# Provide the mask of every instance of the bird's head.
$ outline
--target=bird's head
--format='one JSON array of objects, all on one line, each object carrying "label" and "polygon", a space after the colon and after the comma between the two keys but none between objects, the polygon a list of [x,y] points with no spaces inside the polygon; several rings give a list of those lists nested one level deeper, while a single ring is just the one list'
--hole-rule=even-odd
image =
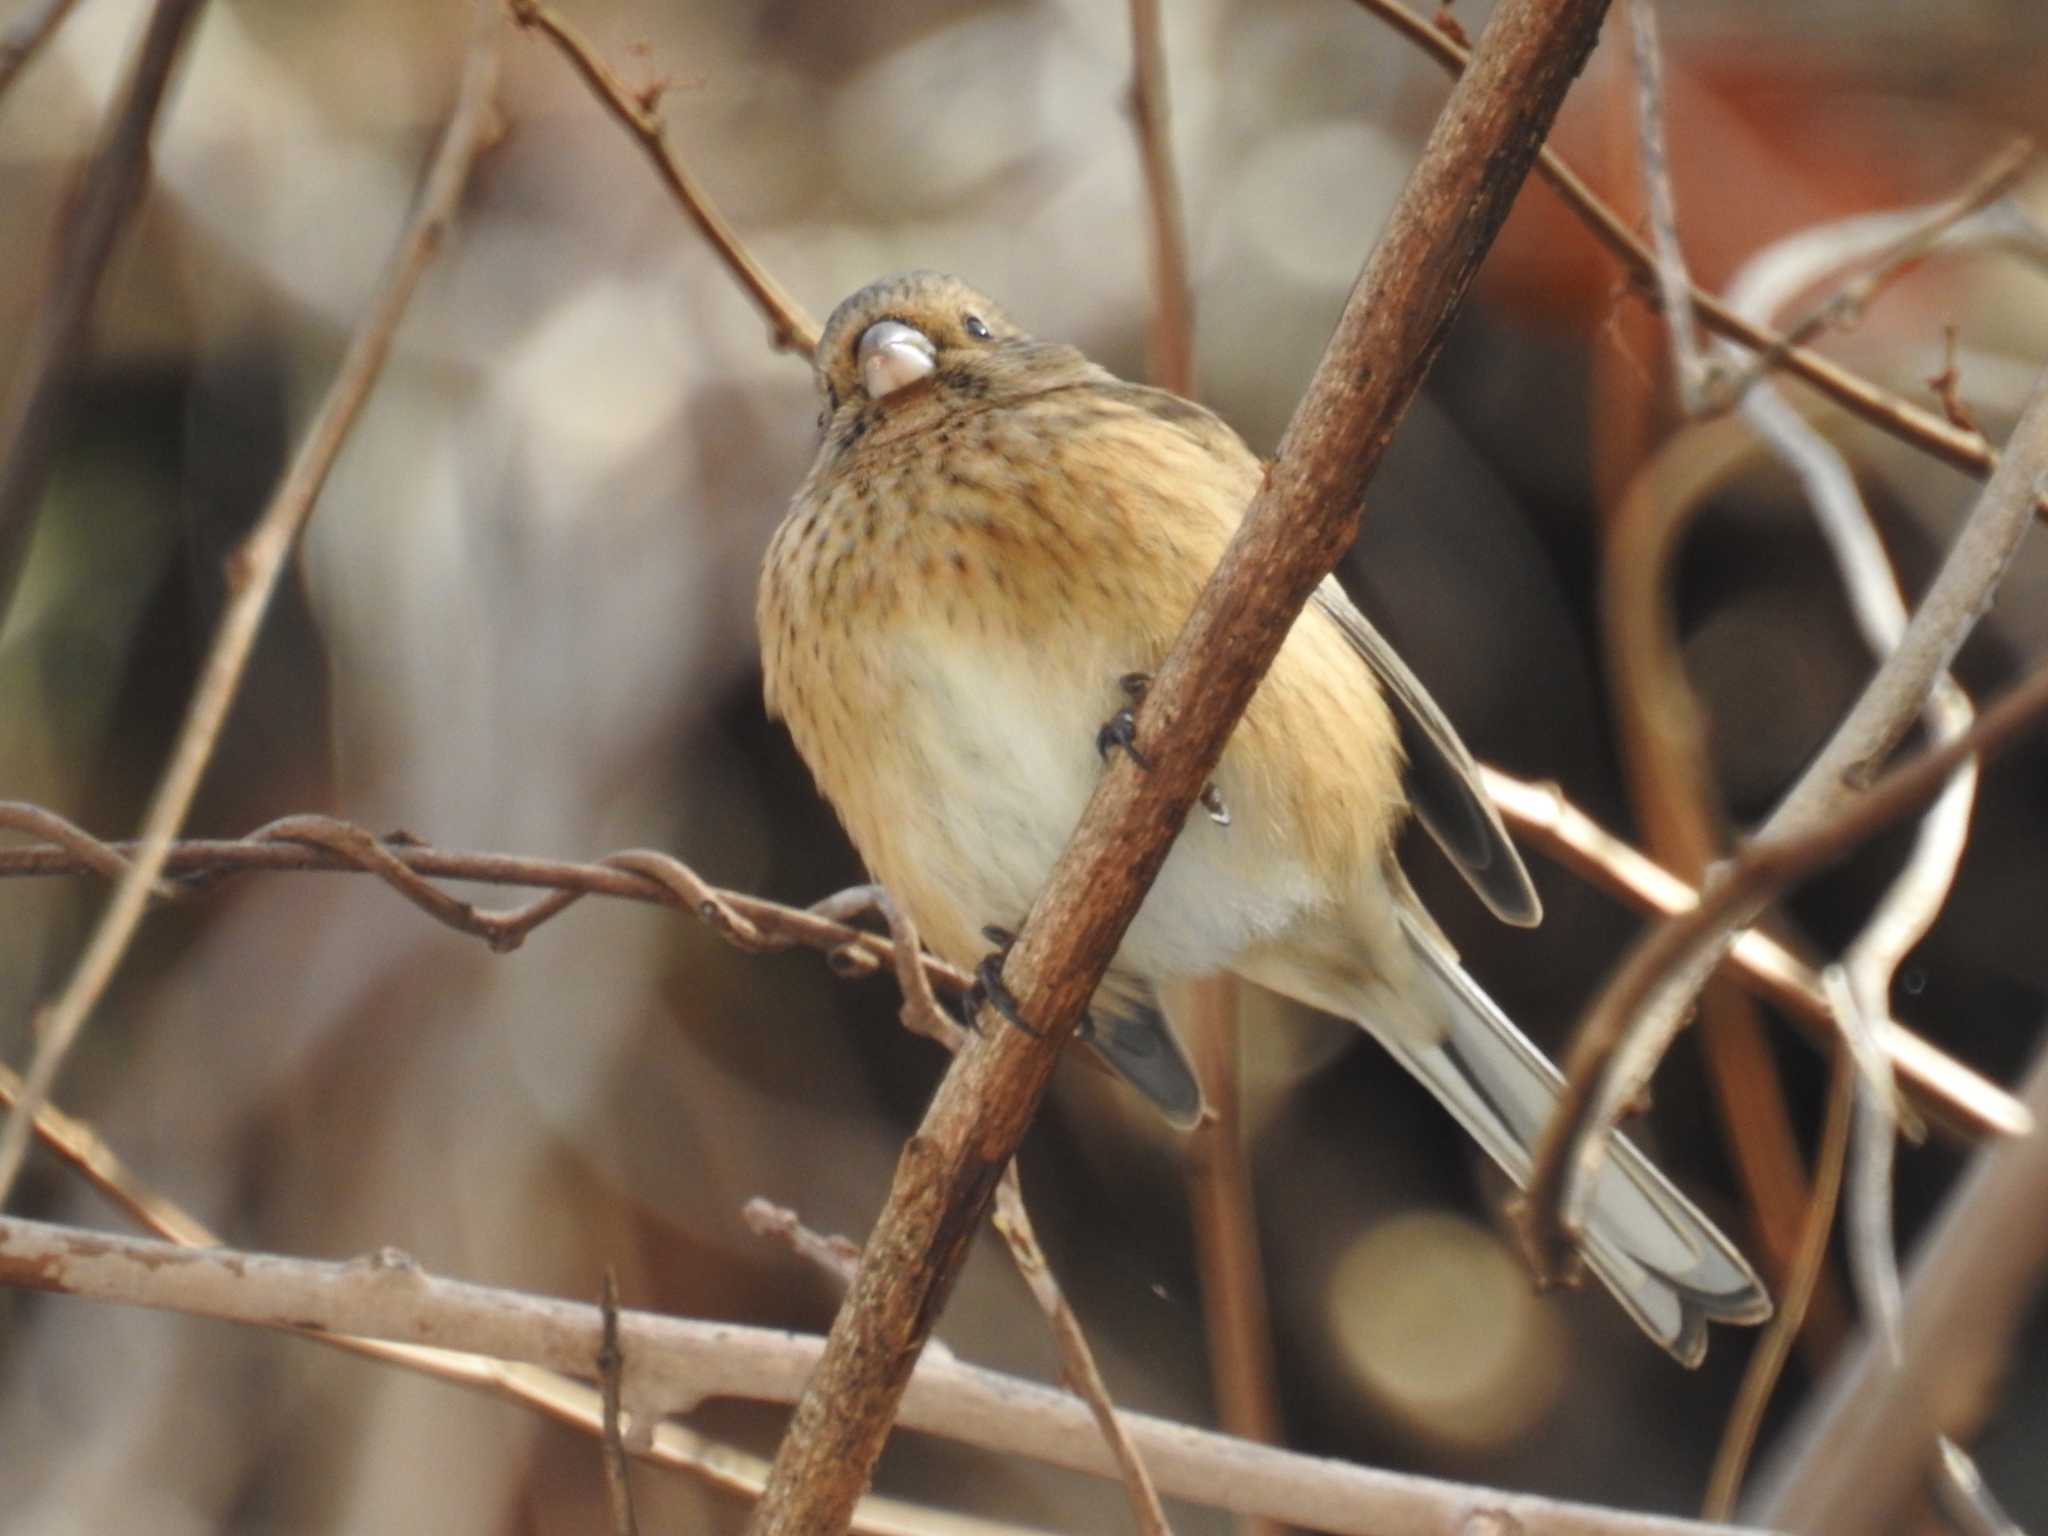
[{"label": "bird's head", "polygon": [[928,270],[882,278],[842,301],[826,324],[813,362],[824,404],[820,422],[828,438],[856,439],[883,420],[904,415],[935,417],[982,402],[996,404],[1102,375],[1073,347],[1036,341],[1014,323],[996,302],[957,278]]}]

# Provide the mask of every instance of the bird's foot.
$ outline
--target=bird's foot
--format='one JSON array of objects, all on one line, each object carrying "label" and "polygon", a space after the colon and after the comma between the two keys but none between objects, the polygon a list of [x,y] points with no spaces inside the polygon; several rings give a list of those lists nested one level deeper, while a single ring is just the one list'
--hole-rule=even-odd
[{"label": "bird's foot", "polygon": [[1099,729],[1096,739],[1097,754],[1106,761],[1112,751],[1122,749],[1142,769],[1150,770],[1151,760],[1135,745],[1135,707],[1143,698],[1151,680],[1150,673],[1135,672],[1123,675],[1117,685],[1131,702],[1120,709]]},{"label": "bird's foot", "polygon": [[983,936],[997,947],[976,965],[974,979],[964,999],[964,1009],[969,1029],[975,1029],[980,1006],[985,1002],[1013,1027],[1034,1038],[1042,1038],[1043,1033],[1026,1022],[1021,1013],[1018,1002],[1003,980],[1001,972],[1008,954],[1015,941],[1015,933],[992,925],[982,928]]},{"label": "bird's foot", "polygon": [[[1135,708],[1143,699],[1152,681],[1150,673],[1132,672],[1118,678],[1118,687],[1132,702],[1116,712],[1098,731],[1096,745],[1099,756],[1106,761],[1113,750],[1122,749],[1141,769],[1150,770],[1152,762],[1135,746]],[[1229,826],[1233,817],[1212,781],[1204,787],[1198,801],[1217,826]]]}]

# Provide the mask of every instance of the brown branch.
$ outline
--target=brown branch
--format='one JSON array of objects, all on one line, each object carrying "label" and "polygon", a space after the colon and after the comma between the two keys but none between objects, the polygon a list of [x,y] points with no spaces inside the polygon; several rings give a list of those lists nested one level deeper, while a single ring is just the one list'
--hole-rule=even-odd
[{"label": "brown branch", "polygon": [[1846,1045],[1837,1044],[1824,1121],[1819,1137],[1811,1199],[1788,1275],[1778,1293],[1776,1310],[1753,1350],[1720,1444],[1702,1508],[1703,1519],[1731,1519],[1765,1411],[1803,1325],[1823,1271],[1846,1159],[1856,1081],[1853,1058]]},{"label": "brown branch", "polygon": [[563,54],[606,108],[635,140],[675,199],[745,289],[770,326],[772,348],[809,356],[816,348],[820,329],[806,312],[757,261],[669,145],[664,121],[655,101],[629,87],[566,18],[538,0],[504,0],[520,27],[539,31]]},{"label": "brown branch", "polygon": [[[1865,263],[1861,272],[1787,326],[1766,350],[1753,355],[1745,367],[1718,380],[1701,408],[1709,413],[1732,409],[1761,377],[1783,365],[1786,354],[1827,332],[1855,324],[1878,294],[1931,252],[1953,228],[2010,190],[2025,172],[2035,153],[2034,141],[2022,136],[1998,151],[1954,196],[1929,210],[1920,224],[1902,233]],[[1948,331],[1950,351],[1948,371],[1949,390],[1936,389],[1951,425],[1968,432],[1979,432],[1965,408],[1959,417],[1960,401],[1953,397],[1953,331]]]},{"label": "brown branch", "polygon": [[[157,0],[121,89],[55,243],[51,277],[35,303],[0,419],[0,617],[7,613],[31,539],[57,442],[63,409],[86,342],[95,299],[114,250],[147,183],[150,168],[149,145],[176,61],[205,0]],[[65,7],[52,4],[42,15],[23,18],[0,49],[0,88],[62,17]]]},{"label": "brown branch", "polygon": [[183,822],[236,693],[271,597],[348,432],[379,374],[418,280],[446,238],[473,160],[488,130],[497,72],[498,0],[474,0],[474,17],[458,95],[415,210],[372,305],[358,325],[322,406],[271,504],[228,562],[229,600],[173,750],[145,819],[141,849],[115,891],[65,991],[47,1013],[26,1078],[23,1102],[0,1129],[0,1209],[4,1207],[29,1145],[34,1108],[47,1098],[61,1066],[109,981],[141,918],[170,842]]},{"label": "brown branch", "polygon": [[1193,310],[1179,188],[1171,148],[1169,101],[1158,0],[1129,0],[1132,46],[1132,68],[1129,99],[1146,192],[1152,256],[1152,318],[1148,336],[1148,370],[1153,382],[1178,395],[1194,395]]},{"label": "brown branch", "polygon": [[[1967,1440],[1982,1421],[2014,1358],[2015,1337],[2035,1298],[2048,1251],[2048,1138],[2034,1137],[1985,1148],[1922,1241],[1907,1285],[1901,1356],[1895,1363],[1883,1338],[1869,1336],[1837,1369],[1792,1428],[1755,1501],[1782,1530],[1819,1533],[1885,1529],[1912,1501],[1936,1455],[1939,1436]],[[2037,1114],[2048,1114],[2048,1055],[2030,1071],[2021,1095]]]},{"label": "brown branch", "polygon": [[[0,93],[4,93],[22,69],[55,32],[78,0],[43,0],[42,4],[18,16],[0,39]],[[0,609],[4,609],[4,601],[0,601]]]},{"label": "brown branch", "polygon": [[[1731,837],[1711,768],[1708,724],[1684,667],[1671,607],[1672,570],[1693,518],[1728,477],[1757,457],[1756,436],[1744,422],[1693,423],[1649,455],[1631,475],[1608,520],[1600,581],[1603,646],[1616,705],[1622,760],[1647,848],[1696,882],[1724,855]],[[1760,1011],[1725,978],[1702,990],[1698,1035],[1722,1135],[1742,1191],[1761,1269],[1774,1292],[1782,1289],[1795,1262],[1811,1201],[1800,1143]],[[1840,1286],[1827,1275],[1810,1312],[1809,1346],[1826,1355],[1843,1337],[1849,1318]]]},{"label": "brown branch", "polygon": [[1652,236],[1658,304],[1666,321],[1678,398],[1687,415],[1697,412],[1702,402],[1706,367],[1701,351],[1692,300],[1693,289],[1676,226],[1676,202],[1667,153],[1662,54],[1654,0],[1629,0],[1628,9],[1636,90],[1637,148]]},{"label": "brown branch", "polygon": [[[1271,1317],[1242,1114],[1239,1014],[1243,985],[1227,974],[1177,988],[1167,996],[1168,1017],[1183,1028],[1208,1114],[1185,1137],[1182,1154],[1218,1422],[1229,1432],[1268,1444],[1284,1444],[1273,1350]],[[1285,1536],[1280,1527],[1260,1521],[1240,1525],[1240,1536]]]},{"label": "brown branch", "polygon": [[[322,1336],[418,1347],[430,1340],[478,1355],[537,1364],[554,1373],[587,1372],[601,1344],[601,1319],[596,1306],[443,1279],[390,1250],[339,1264],[220,1248],[196,1249],[0,1216],[0,1284]],[[1523,1536],[1757,1536],[1668,1516],[1610,1509],[1371,1468],[1258,1446],[1135,1412],[1126,1416],[1134,1440],[1167,1494],[1228,1510],[1261,1513],[1334,1536],[1506,1529]],[[1087,1409],[1071,1393],[933,1356],[920,1361],[902,1413],[905,1427],[1109,1479],[1116,1469]],[[820,1357],[823,1340],[784,1331],[626,1311],[619,1322],[639,1401],[659,1406],[719,1399],[791,1402]],[[1006,1528],[949,1516],[951,1536],[984,1536]]]},{"label": "brown branch", "polygon": [[[1697,889],[1604,828],[1571,803],[1554,784],[1529,784],[1489,767],[1482,769],[1490,799],[1523,837],[1593,883],[1645,909],[1668,917],[1685,913],[1698,903]],[[2034,1130],[2034,1121],[2017,1098],[1893,1020],[1884,1020],[1880,1031],[1894,1071],[1920,1111],[1960,1136],[2025,1136]],[[1761,930],[1747,929],[1738,934],[1725,963],[1759,995],[1783,1008],[1821,1049],[1831,1049],[1840,1037],[1816,967]]]},{"label": "brown branch", "polygon": [[1114,1457],[1140,1536],[1172,1536],[1151,1478],[1114,1405],[1083,1330],[1039,1244],[1024,1200],[1016,1164],[1013,1159],[1004,1170],[996,1192],[994,1225],[1009,1248],[1017,1268],[1048,1321],[1061,1362],[1061,1374],[1067,1385],[1086,1403]]},{"label": "brown branch", "polygon": [[1520,1225],[1531,1261],[1540,1276],[1558,1280],[1568,1272],[1572,1254],[1564,1212],[1568,1183],[1587,1155],[1604,1062],[1613,1054],[1647,1001],[1672,975],[1721,942],[1728,928],[1803,878],[1834,861],[1939,794],[1950,772],[1972,756],[1987,760],[2048,713],[2048,666],[2043,666],[1989,709],[1960,737],[1917,755],[1810,831],[1763,835],[1743,848],[1695,908],[1658,926],[1636,946],[1592,1007],[1576,1035],[1566,1065],[1567,1087],[1536,1156]]},{"label": "brown branch", "polygon": [[[1858,417],[1952,466],[1983,480],[1995,471],[1998,456],[1982,434],[1955,426],[1803,346],[1784,346],[1778,333],[1748,321],[1715,296],[1695,287],[1690,296],[1703,326],[1759,354],[1777,352],[1783,367]],[[1560,156],[1546,148],[1538,158],[1537,169],[1594,236],[1627,267],[1635,291],[1653,304],[1657,266],[1654,253]],[[1396,0],[1354,0],[1422,48],[1454,75],[1467,67],[1469,52]],[[2048,490],[2034,500],[2035,513],[2048,519]]]},{"label": "brown branch", "polygon": [[1032,1031],[1009,1027],[990,1009],[978,1046],[958,1057],[904,1155],[819,1368],[778,1451],[768,1488],[748,1529],[758,1536],[833,1536],[868,1480],[920,1351],[1065,1043],[1243,710],[1304,603],[1355,534],[1363,491],[1597,31],[1605,0],[1507,0],[1495,10],[1470,71],[1448,103],[1354,290],[1272,469],[1140,709],[1137,725],[1149,772],[1122,758],[1110,766],[1004,965],[1004,978]]},{"label": "brown branch", "polygon": [[[514,946],[543,921],[587,895],[684,908],[672,888],[603,860],[583,863],[437,848],[403,836],[376,845],[414,877],[549,890],[547,897],[516,909],[487,913],[459,901],[450,909],[415,903],[430,914],[501,949]],[[1528,784],[1487,768],[1488,792],[1515,827],[1577,873],[1647,910],[1672,916],[1698,900],[1694,888],[1601,827],[1551,785]],[[843,975],[867,975],[883,964],[897,964],[908,953],[928,985],[958,997],[970,982],[965,973],[917,950],[850,927],[840,913],[867,910],[874,887],[860,887],[802,910],[728,889],[706,887],[721,905],[742,916],[769,948],[809,947],[822,951]],[[389,867],[354,859],[363,829],[327,818],[297,817],[295,841],[273,841],[269,826],[242,840],[185,840],[167,849],[164,871],[182,882],[167,888],[171,894],[194,894],[212,881],[241,874],[299,872],[373,873],[391,883]],[[1893,1021],[1885,1033],[1894,1066],[1921,1109],[1962,1135],[2024,1135],[2033,1125],[2023,1107],[2001,1088]],[[105,843],[42,808],[0,801],[0,823],[34,831],[48,843],[0,849],[0,879],[73,876],[92,871],[116,877],[138,845]],[[1809,1026],[1822,1045],[1832,1037],[1831,1019],[1813,968],[1767,936],[1753,931],[1738,936],[1730,961],[1740,975]],[[337,829],[333,838],[315,834],[323,822]],[[936,1007],[932,1014],[957,1030]]]}]

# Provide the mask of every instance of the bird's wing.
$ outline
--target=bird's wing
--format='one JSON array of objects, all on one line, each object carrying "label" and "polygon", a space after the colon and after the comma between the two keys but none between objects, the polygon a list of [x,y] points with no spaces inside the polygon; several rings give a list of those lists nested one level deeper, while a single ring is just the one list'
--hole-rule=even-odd
[{"label": "bird's wing", "polygon": [[1408,764],[1407,789],[1417,817],[1486,904],[1503,922],[1531,927],[1541,921],[1541,905],[1522,860],[1481,783],[1477,766],[1443,712],[1404,662],[1330,576],[1317,588],[1313,600],[1377,676],[1394,710]]},{"label": "bird's wing", "polygon": [[1126,972],[1112,971],[1090,1002],[1088,1044],[1109,1067],[1158,1108],[1175,1127],[1185,1129],[1200,1120],[1204,1106],[1201,1088],[1184,1048],[1163,1011],[1151,985]]},{"label": "bird's wing", "polygon": [[[1331,577],[1318,587],[1313,600],[1378,678],[1393,707],[1408,765],[1407,789],[1418,818],[1491,910],[1502,920],[1520,926],[1533,926],[1541,920],[1541,906],[1523,862],[1481,784],[1476,764],[1446,717],[1419,680]],[[1253,476],[1260,461],[1230,426],[1209,410],[1165,391],[1112,380],[1092,387],[1183,432],[1211,454]]]}]

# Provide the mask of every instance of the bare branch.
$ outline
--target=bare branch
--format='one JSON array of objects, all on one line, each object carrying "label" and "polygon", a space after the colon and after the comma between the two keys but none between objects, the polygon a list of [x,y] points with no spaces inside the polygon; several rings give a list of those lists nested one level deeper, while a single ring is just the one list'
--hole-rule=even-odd
[{"label": "bare branch", "polygon": [[[1755,354],[1718,380],[1701,409],[1711,412],[1728,409],[1740,402],[1757,380],[1782,366],[1787,352],[1831,331],[1855,324],[1878,294],[1933,251],[1962,224],[2015,186],[2036,152],[2032,140],[2022,136],[1995,154],[1955,196],[1920,213],[1914,221],[1868,258],[1863,271],[1787,327],[1765,351]],[[1729,306],[1763,326],[1772,308],[1744,302],[1738,295],[1740,274],[1728,293]],[[1952,424],[1973,433],[1977,427],[1950,407],[1946,412]],[[1953,354],[1948,374],[1953,375]]]},{"label": "bare branch", "polygon": [[1834,860],[1931,799],[1958,765],[1972,755],[1988,758],[2048,714],[2048,667],[2042,667],[1990,709],[1960,738],[1920,754],[1808,831],[1762,834],[1742,850],[1696,908],[1659,926],[1637,945],[1593,1006],[1577,1033],[1566,1065],[1567,1087],[1535,1159],[1521,1223],[1531,1261],[1541,1276],[1561,1277],[1572,1251],[1566,1234],[1569,1187],[1584,1181],[1610,1120],[1612,1086],[1601,1073],[1633,1026],[1637,1029],[1653,995],[1717,959],[1733,926],[1751,917],[1784,889]]},{"label": "bare branch", "polygon": [[[444,242],[472,162],[487,131],[497,72],[498,0],[474,0],[474,21],[458,96],[421,195],[378,293],[353,335],[336,376],[288,474],[271,504],[229,561],[230,598],[170,759],[145,818],[141,848],[118,886],[66,989],[42,1022],[21,1103],[0,1132],[0,1209],[4,1207],[29,1145],[35,1107],[45,1101],[66,1056],[110,980],[141,918],[172,838],[184,820],[233,700],[279,577],[363,402],[374,385],[421,274]],[[158,18],[175,9],[176,0],[164,0]]]},{"label": "bare branch", "polygon": [[0,38],[0,93],[4,93],[14,79],[55,32],[78,0],[41,0],[40,4],[19,15]]},{"label": "bare branch", "polygon": [[[602,1324],[598,1307],[439,1278],[392,1253],[338,1264],[219,1249],[196,1250],[0,1216],[0,1283],[229,1321],[447,1347],[564,1373],[588,1371],[600,1345]],[[1467,1521],[1492,1516],[1523,1536],[1742,1536],[1736,1528],[1598,1507],[1378,1470],[1269,1448],[1136,1413],[1124,1415],[1134,1442],[1166,1494],[1228,1510],[1259,1513],[1336,1536],[1382,1536],[1390,1530],[1451,1533],[1474,1529]],[[620,1341],[630,1363],[625,1390],[635,1401],[673,1412],[716,1397],[791,1403],[820,1360],[823,1340],[777,1330],[625,1311],[620,1316]],[[935,1353],[918,1362],[901,1421],[910,1429],[1107,1478],[1117,1470],[1088,1410],[1070,1393],[967,1365]]]},{"label": "bare branch", "polygon": [[[458,902],[451,926],[486,937],[523,934],[585,895],[678,906],[674,890],[603,860],[584,863],[445,849],[410,840],[385,839],[376,846],[413,875],[471,883],[547,889],[550,895],[526,907],[488,914]],[[1551,785],[1529,784],[1490,768],[1483,770],[1490,795],[1516,828],[1585,878],[1650,911],[1672,916],[1697,904],[1696,890],[1594,822]],[[842,975],[867,975],[883,964],[897,965],[910,953],[927,984],[957,998],[970,984],[965,973],[928,954],[848,926],[840,914],[870,910],[874,888],[863,886],[803,910],[728,889],[711,888],[719,903],[744,917],[770,948],[808,947],[823,951]],[[1896,1022],[1883,1023],[1884,1046],[1917,1106],[1962,1135],[2024,1135],[2033,1125],[2024,1108],[2004,1090]],[[346,834],[316,837],[308,823],[332,819],[297,817],[298,841],[272,841],[268,826],[242,840],[185,840],[170,845],[165,871],[185,882],[169,889],[188,895],[204,882],[236,874],[293,872],[374,873],[389,879],[384,865],[359,863],[351,854],[363,829],[334,821]],[[52,838],[50,844],[0,849],[0,879],[120,872],[137,845],[105,843],[42,808],[0,801],[0,825],[17,825]],[[1822,1044],[1832,1037],[1832,1024],[1815,969],[1765,934],[1747,930],[1737,937],[1730,963],[1760,992],[1809,1024]],[[959,1027],[934,1008],[947,1030]],[[414,903],[440,919],[437,907]]]},{"label": "bare branch", "polygon": [[994,1225],[1008,1246],[1018,1270],[1048,1320],[1061,1361],[1063,1380],[1087,1405],[1115,1459],[1141,1536],[1172,1536],[1156,1489],[1113,1403],[1085,1335],[1037,1239],[1023,1196],[1015,1160],[1006,1167],[997,1189]]},{"label": "bare branch", "polygon": [[1803,1325],[1824,1266],[1846,1158],[1857,1077],[1847,1049],[1838,1044],[1812,1185],[1811,1199],[1790,1270],[1777,1300],[1777,1307],[1751,1355],[1717,1453],[1702,1511],[1706,1519],[1731,1518],[1765,1411]]},{"label": "bare branch", "polygon": [[568,21],[540,0],[505,0],[518,25],[545,35],[572,65],[602,103],[642,149],[664,183],[768,321],[773,348],[808,356],[816,349],[819,326],[754,258],[736,233],[671,148],[658,106],[632,90]]},{"label": "bare branch", "polygon": [[[99,284],[150,174],[149,145],[176,61],[205,0],[157,0],[78,192],[57,236],[48,286],[30,309],[30,324],[0,416],[0,615],[7,613],[28,547],[56,445],[59,420],[83,348]],[[55,4],[20,20],[0,49],[0,89],[62,18],[67,6]]]},{"label": "bare branch", "polygon": [[1146,190],[1152,257],[1152,321],[1148,335],[1148,369],[1153,382],[1179,395],[1194,395],[1193,310],[1179,189],[1171,147],[1169,101],[1158,0],[1129,0],[1132,46],[1130,104]]},{"label": "bare branch", "polygon": [[[1518,832],[1581,876],[1646,909],[1670,917],[1689,911],[1698,903],[1698,890],[1598,824],[1564,797],[1557,785],[1524,782],[1491,767],[1481,768],[1490,798]],[[2024,1136],[2031,1133],[2035,1122],[2016,1098],[1889,1017],[1879,1025],[1884,1048],[1917,1107],[1962,1135]],[[1738,933],[1726,961],[1751,987],[1805,1025],[1816,1045],[1830,1049],[1838,1034],[1816,968],[1763,931],[1746,928]]]},{"label": "bare branch", "polygon": [[[1712,295],[1694,287],[1690,296],[1705,327],[1759,354],[1776,350],[1787,370],[1872,425],[1977,478],[1988,478],[1996,468],[1997,455],[1983,435],[1957,426],[1868,381],[1806,347],[1781,347],[1779,336],[1748,321]],[[1624,265],[1645,294],[1653,293],[1657,267],[1655,255],[1562,158],[1546,148],[1538,158],[1537,169],[1588,228]],[[1356,0],[1357,4],[1390,24],[1455,75],[1468,66],[1469,51],[1396,0]],[[2040,491],[2033,502],[2036,513],[2048,518],[2048,491]]]},{"label": "bare branch", "polygon": [[958,1057],[904,1155],[819,1369],[782,1444],[750,1530],[761,1536],[828,1536],[840,1530],[887,1437],[913,1364],[1064,1045],[1243,710],[1304,603],[1355,533],[1363,490],[1596,33],[1605,0],[1508,0],[1495,10],[1469,75],[1458,85],[1356,286],[1275,463],[1140,709],[1136,727],[1151,770],[1122,757],[1109,767],[1004,965],[1004,979],[1036,1033],[1005,1027],[992,1012],[978,1046]]},{"label": "bare branch", "polygon": [[1667,322],[1678,398],[1686,415],[1698,413],[1703,402],[1706,370],[1700,347],[1692,298],[1693,289],[1677,231],[1675,198],[1666,146],[1663,65],[1654,0],[1629,0],[1628,9],[1636,86],[1637,144],[1653,241],[1659,306]]},{"label": "bare branch", "polygon": [[[596,1438],[604,1433],[601,1394],[561,1373],[450,1349],[387,1342],[328,1333],[306,1333],[313,1341],[529,1407],[564,1425]],[[47,1147],[75,1167],[90,1184],[147,1230],[187,1248],[218,1248],[223,1241],[174,1202],[142,1183],[91,1126],[45,1103],[36,1116],[36,1133]],[[767,1462],[673,1422],[661,1422],[635,1434],[627,1452],[651,1464],[680,1472],[741,1499],[757,1498],[766,1480]],[[1046,1536],[1043,1532],[870,1495],[863,1499],[851,1528],[859,1536]],[[14,1104],[20,1079],[0,1065],[0,1105]]]},{"label": "bare branch", "polygon": [[[1835,1371],[1785,1438],[1785,1448],[1753,1500],[1775,1528],[1820,1534],[1882,1528],[1917,1492],[1937,1451],[1938,1436],[1967,1441],[1988,1411],[2012,1358],[2013,1343],[2048,1261],[2048,1139],[2038,1136],[1990,1146],[1981,1152],[1920,1246],[1907,1286],[1900,1358],[1895,1366],[1882,1339],[1868,1338]],[[2039,1114],[2048,1113],[2048,1056],[2032,1068],[2021,1096]]]},{"label": "bare branch", "polygon": [[637,1524],[633,1506],[627,1456],[622,1433],[622,1385],[626,1360],[618,1338],[618,1291],[615,1271],[606,1267],[601,1294],[601,1340],[596,1359],[603,1418],[601,1439],[607,1503],[613,1536],[637,1536]]}]

